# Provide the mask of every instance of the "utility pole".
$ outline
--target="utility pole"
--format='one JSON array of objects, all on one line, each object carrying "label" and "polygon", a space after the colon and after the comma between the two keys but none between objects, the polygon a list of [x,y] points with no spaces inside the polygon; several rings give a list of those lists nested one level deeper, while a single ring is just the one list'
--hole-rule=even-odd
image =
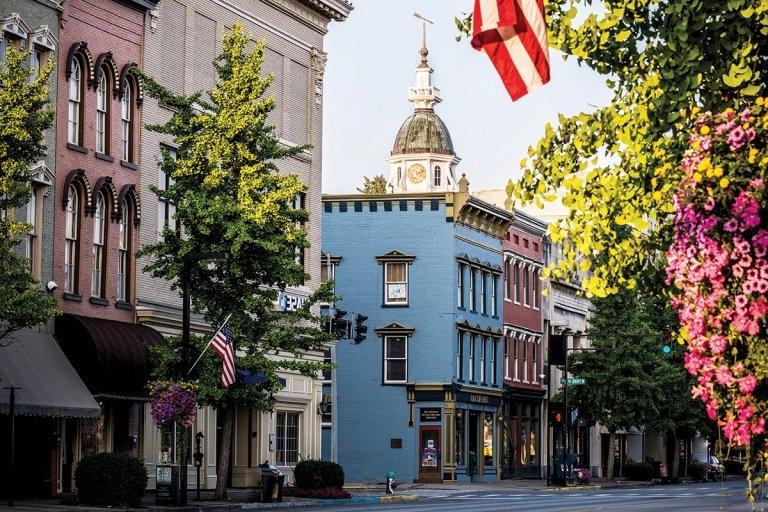
[{"label": "utility pole", "polygon": [[14,501],[13,497],[14,489],[15,461],[15,391],[23,388],[15,386],[13,381],[10,386],[3,389],[9,390],[9,419],[10,447],[8,465],[8,494],[7,499],[8,507],[14,507]]}]

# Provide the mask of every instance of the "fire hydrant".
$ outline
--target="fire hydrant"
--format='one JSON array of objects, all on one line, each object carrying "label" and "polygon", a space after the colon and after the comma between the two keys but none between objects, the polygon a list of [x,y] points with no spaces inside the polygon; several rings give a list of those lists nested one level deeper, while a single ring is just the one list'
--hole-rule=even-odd
[{"label": "fire hydrant", "polygon": [[387,481],[386,494],[393,494],[394,492],[394,484],[395,474],[393,470],[389,470],[386,475]]}]

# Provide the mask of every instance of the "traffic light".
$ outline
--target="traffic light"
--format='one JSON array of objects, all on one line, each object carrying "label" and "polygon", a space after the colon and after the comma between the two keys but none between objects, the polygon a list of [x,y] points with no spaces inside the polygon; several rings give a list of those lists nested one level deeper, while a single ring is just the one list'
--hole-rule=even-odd
[{"label": "traffic light", "polygon": [[671,341],[671,329],[666,327],[662,329],[662,339],[663,345],[661,350],[663,354],[670,354],[672,350]]},{"label": "traffic light", "polygon": [[563,403],[557,402],[550,402],[549,407],[549,414],[550,426],[555,427],[560,427],[564,425],[565,417],[565,408]]},{"label": "traffic light", "polygon": [[348,338],[350,322],[344,318],[347,314],[347,311],[342,310],[338,309],[334,309],[332,317],[332,329],[333,333],[337,335],[339,339]]},{"label": "traffic light", "polygon": [[566,345],[566,335],[558,335],[550,334],[548,338],[549,342],[549,349],[548,360],[550,364],[558,366],[565,365],[567,352]]},{"label": "traffic light", "polygon": [[368,318],[367,316],[360,314],[355,314],[354,337],[354,343],[358,344],[366,339],[366,333],[369,328],[363,324]]}]

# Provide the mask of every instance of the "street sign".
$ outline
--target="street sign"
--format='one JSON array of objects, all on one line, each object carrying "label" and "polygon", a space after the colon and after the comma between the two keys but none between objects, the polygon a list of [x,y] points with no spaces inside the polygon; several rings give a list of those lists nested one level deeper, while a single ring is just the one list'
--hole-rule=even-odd
[{"label": "street sign", "polygon": [[587,383],[586,382],[585,378],[561,378],[561,383],[568,385],[584,385]]}]

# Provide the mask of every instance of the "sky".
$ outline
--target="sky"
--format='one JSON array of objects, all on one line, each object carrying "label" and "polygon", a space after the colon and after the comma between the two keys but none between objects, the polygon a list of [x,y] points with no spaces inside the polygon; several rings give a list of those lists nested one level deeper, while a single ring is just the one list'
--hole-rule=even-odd
[{"label": "sky", "polygon": [[440,90],[443,101],[435,109],[450,131],[456,153],[462,160],[457,167],[458,175],[466,173],[472,190],[504,188],[508,179],[519,176],[519,162],[542,135],[547,122],[556,123],[558,113],[570,115],[607,104],[611,97],[604,78],[585,66],[579,67],[574,58],[564,62],[560,54],[550,49],[551,82],[513,103],[487,56],[471,48],[467,40],[454,41],[458,34],[453,18],[472,9],[473,0],[357,0],[347,21],[331,23],[324,43],[328,58],[324,78],[323,191],[329,193],[355,192],[365,176],[388,173],[386,160],[399,127],[412,111],[406,98],[419,60],[418,51],[421,45],[421,22],[412,15],[417,12],[435,23],[427,28],[430,67],[434,68],[433,82]]}]

